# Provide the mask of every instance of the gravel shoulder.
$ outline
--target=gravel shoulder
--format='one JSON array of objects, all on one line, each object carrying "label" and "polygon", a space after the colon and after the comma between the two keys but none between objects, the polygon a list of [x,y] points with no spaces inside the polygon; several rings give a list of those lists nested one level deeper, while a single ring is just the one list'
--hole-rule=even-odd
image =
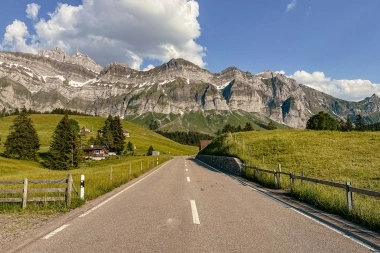
[{"label": "gravel shoulder", "polygon": [[31,231],[42,226],[52,219],[53,219],[61,215],[61,213],[56,213],[52,214],[0,214],[0,246],[13,240],[21,236],[26,234]]}]

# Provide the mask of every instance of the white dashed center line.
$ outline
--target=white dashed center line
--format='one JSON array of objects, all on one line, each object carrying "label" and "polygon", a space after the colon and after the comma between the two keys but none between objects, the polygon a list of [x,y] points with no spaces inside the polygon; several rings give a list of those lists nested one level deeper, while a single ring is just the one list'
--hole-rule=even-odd
[{"label": "white dashed center line", "polygon": [[200,222],[196,206],[195,200],[190,200],[192,212],[193,219],[193,223],[196,224],[200,224]]},{"label": "white dashed center line", "polygon": [[187,176],[187,181],[190,182],[190,178],[188,177]]}]

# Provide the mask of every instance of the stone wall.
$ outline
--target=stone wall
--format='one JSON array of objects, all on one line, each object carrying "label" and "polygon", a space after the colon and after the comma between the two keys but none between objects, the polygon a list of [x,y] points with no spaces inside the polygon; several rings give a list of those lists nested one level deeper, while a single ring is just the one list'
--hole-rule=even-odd
[{"label": "stone wall", "polygon": [[215,168],[224,172],[231,173],[237,175],[242,175],[244,172],[244,165],[238,158],[230,157],[218,156],[202,155],[198,155],[197,154],[196,159],[201,161]]}]

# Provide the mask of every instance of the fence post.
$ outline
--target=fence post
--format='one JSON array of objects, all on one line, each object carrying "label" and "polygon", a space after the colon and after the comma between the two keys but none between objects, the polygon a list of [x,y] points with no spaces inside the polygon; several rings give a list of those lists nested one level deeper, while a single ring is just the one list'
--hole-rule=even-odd
[{"label": "fence post", "polygon": [[278,164],[278,173],[279,171],[278,176],[278,181],[280,187],[281,185],[281,171],[282,173],[281,168],[281,164]]},{"label": "fence post", "polygon": [[84,187],[85,177],[82,173],[80,180],[80,197],[83,201],[84,197]]},{"label": "fence post", "polygon": [[68,207],[71,205],[71,196],[72,198],[71,194],[73,181],[72,176],[71,174],[68,174],[67,182],[66,195],[66,203]]},{"label": "fence post", "polygon": [[278,187],[278,182],[277,173],[275,169],[274,172],[274,181],[275,187]]},{"label": "fence post", "polygon": [[346,195],[347,199],[348,211],[351,212],[352,212],[353,206],[352,191],[350,190],[351,182],[346,182]]},{"label": "fence post", "polygon": [[294,188],[293,174],[294,173],[290,172],[290,187],[292,193]]},{"label": "fence post", "polygon": [[24,182],[23,196],[22,209],[25,209],[27,204],[27,199],[28,183],[28,179],[26,178],[25,177]]}]

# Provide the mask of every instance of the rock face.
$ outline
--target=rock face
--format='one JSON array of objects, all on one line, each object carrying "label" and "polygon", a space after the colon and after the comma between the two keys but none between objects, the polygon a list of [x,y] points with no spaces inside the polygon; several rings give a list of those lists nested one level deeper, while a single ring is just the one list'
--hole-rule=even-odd
[{"label": "rock face", "polygon": [[40,111],[49,111],[55,108],[65,108],[90,114],[106,116],[110,114],[128,118],[154,113],[183,117],[195,112],[206,115],[210,112],[220,116],[223,112],[243,112],[256,115],[266,122],[270,119],[294,128],[304,128],[309,117],[322,110],[326,111],[337,118],[345,118],[359,114],[366,116],[369,121],[376,121],[380,111],[380,99],[375,95],[360,102],[350,102],[338,99],[300,84],[284,75],[269,71],[265,71],[256,75],[231,67],[219,73],[211,73],[183,59],[173,59],[166,63],[148,71],[137,71],[121,63],[112,63],[103,68],[87,56],[80,53],[70,56],[60,49],[44,50],[35,55],[22,53],[0,52],[0,110],[9,110],[24,107]]}]

